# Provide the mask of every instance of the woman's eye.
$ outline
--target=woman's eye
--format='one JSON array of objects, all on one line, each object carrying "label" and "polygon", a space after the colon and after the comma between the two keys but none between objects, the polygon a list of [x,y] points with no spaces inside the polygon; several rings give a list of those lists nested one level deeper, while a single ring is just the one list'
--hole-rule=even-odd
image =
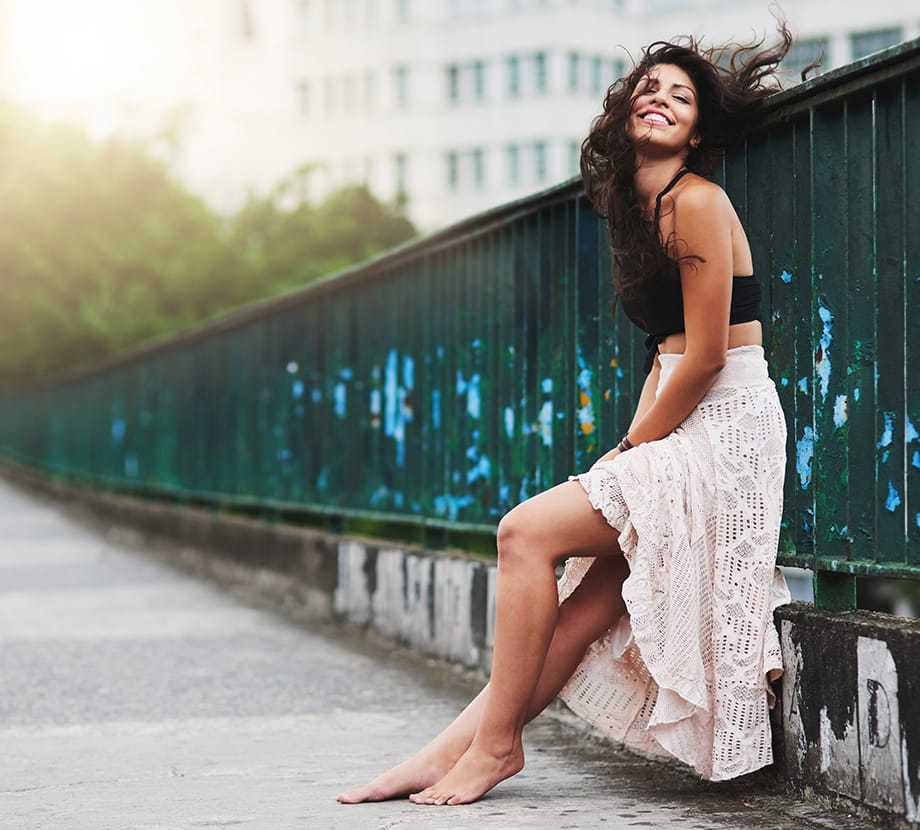
[{"label": "woman's eye", "polygon": [[675,96],[675,99],[680,102],[685,104],[689,104],[689,100],[686,98],[682,96]]}]

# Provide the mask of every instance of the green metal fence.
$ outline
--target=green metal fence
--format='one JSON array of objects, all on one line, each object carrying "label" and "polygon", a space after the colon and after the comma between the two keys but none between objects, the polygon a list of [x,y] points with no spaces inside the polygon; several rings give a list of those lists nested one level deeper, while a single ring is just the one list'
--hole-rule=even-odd
[{"label": "green metal fence", "polygon": [[[0,452],[19,463],[93,486],[261,510],[417,525],[432,533],[489,532],[510,506],[578,471],[613,444],[629,421],[641,384],[642,337],[620,314],[612,317],[606,235],[573,183],[482,215],[271,303],[262,304],[185,337],[135,353],[75,378],[0,398]],[[774,97],[720,173],[750,233],[756,267],[766,290],[765,341],[790,428],[781,561],[816,570],[816,600],[827,607],[851,607],[855,601],[854,573],[920,578],[920,375],[915,370],[920,354],[920,42],[914,40]]]}]

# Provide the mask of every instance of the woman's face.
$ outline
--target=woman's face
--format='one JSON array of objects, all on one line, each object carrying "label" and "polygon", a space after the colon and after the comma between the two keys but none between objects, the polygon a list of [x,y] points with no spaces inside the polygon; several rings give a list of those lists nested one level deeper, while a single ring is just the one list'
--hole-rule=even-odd
[{"label": "woman's face", "polygon": [[675,153],[680,152],[685,153],[689,145],[698,142],[697,127],[699,113],[696,89],[688,74],[680,68],[671,64],[659,64],[652,67],[639,81],[633,94],[628,127],[628,134],[646,153],[653,150]]}]

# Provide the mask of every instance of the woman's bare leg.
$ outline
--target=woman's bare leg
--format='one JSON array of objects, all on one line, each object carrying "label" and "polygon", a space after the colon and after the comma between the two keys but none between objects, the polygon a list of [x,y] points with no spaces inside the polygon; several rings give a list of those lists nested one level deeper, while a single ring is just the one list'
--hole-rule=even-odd
[{"label": "woman's bare leg", "polygon": [[476,731],[469,748],[441,780],[409,798],[417,804],[460,804],[475,801],[499,782],[517,773],[525,764],[521,736],[548,655],[559,612],[554,565],[572,550],[603,556],[619,554],[616,533],[590,504],[581,485],[569,481],[518,506],[501,521],[498,537],[498,575],[495,639],[491,679]]},{"label": "woman's bare leg", "polygon": [[[628,574],[628,569],[622,557],[606,557],[596,560],[576,590],[560,607],[559,619],[546,660],[526,717],[527,722],[537,716],[555,697],[570,677],[581,660],[587,646],[606,632],[625,610],[620,593],[622,584]],[[394,767],[365,786],[340,794],[337,799],[343,803],[384,800],[405,795],[424,789],[442,778],[470,746],[485,708],[489,693],[488,684],[453,722],[432,741],[407,761]]]}]

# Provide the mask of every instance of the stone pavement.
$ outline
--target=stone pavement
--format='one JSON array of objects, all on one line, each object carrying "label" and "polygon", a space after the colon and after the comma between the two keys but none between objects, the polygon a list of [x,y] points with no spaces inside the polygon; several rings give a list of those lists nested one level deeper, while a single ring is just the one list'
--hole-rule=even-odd
[{"label": "stone pavement", "polygon": [[573,717],[557,711],[537,719],[527,733],[528,764],[524,772],[470,807],[418,807],[404,800],[346,807],[333,801],[336,793],[406,756],[446,723],[477,688],[468,675],[356,635],[305,623],[264,598],[255,587],[220,585],[175,569],[130,534],[89,524],[0,481],[0,827],[21,830],[107,830],[236,827],[272,830],[327,828],[686,828],[830,828],[850,830],[872,826],[864,820],[799,803],[766,788],[763,780],[720,785],[701,783],[685,772],[638,758],[592,735]]}]

